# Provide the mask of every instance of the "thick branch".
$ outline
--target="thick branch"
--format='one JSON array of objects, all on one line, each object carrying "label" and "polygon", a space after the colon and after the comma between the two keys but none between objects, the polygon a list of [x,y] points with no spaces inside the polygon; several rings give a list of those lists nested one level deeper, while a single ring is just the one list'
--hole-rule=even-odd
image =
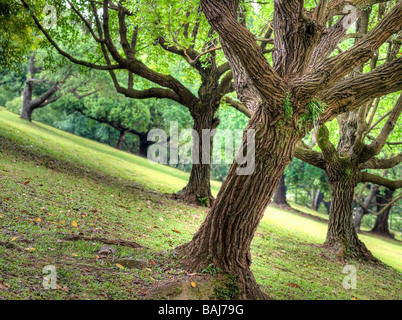
[{"label": "thick branch", "polygon": [[375,157],[373,157],[369,160],[359,166],[360,169],[388,169],[392,168],[396,166],[402,162],[402,152],[397,155],[386,159],[379,159]]},{"label": "thick branch", "polygon": [[368,73],[357,76],[353,78],[343,80],[339,82],[334,86],[325,91],[320,94],[321,99],[330,106],[321,116],[323,123],[346,111],[356,108],[371,100],[397,91],[402,90],[402,58],[399,58],[383,65]]},{"label": "thick branch", "polygon": [[400,115],[402,111],[402,94],[401,94],[395,106],[391,111],[389,116],[380,133],[374,141],[368,146],[364,146],[361,158],[361,163],[366,161],[372,157],[378,155],[386,143],[389,135],[393,130]]},{"label": "thick branch", "polygon": [[247,28],[237,21],[235,8],[232,8],[237,4],[226,0],[221,1],[205,0],[201,0],[203,10],[209,22],[215,29],[221,37],[221,42],[223,41],[228,44],[233,51],[239,58],[244,67],[251,76],[254,84],[266,101],[271,102],[275,101],[280,104],[283,100],[286,89],[285,83],[270,65],[264,56],[260,47],[257,43],[253,35]]},{"label": "thick branch", "polygon": [[389,189],[394,190],[400,188],[402,188],[402,180],[392,180],[373,174],[366,172],[361,172],[360,175],[360,182],[367,182],[376,184],[382,186],[386,187]]},{"label": "thick branch", "polygon": [[326,166],[326,162],[321,152],[314,151],[304,146],[302,142],[296,146],[295,153],[295,157],[303,161],[321,169],[325,170]]},{"label": "thick branch", "polygon": [[352,71],[356,67],[368,61],[380,46],[393,34],[398,32],[402,26],[402,2],[398,2],[393,8],[370,32],[351,48],[333,57],[328,58],[318,65],[313,71],[294,82],[296,95],[312,95],[335,83]]}]

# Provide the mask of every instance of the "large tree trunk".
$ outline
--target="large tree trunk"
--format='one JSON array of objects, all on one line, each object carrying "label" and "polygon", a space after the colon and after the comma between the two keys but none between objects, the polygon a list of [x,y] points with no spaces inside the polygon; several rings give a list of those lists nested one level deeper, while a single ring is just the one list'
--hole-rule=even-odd
[{"label": "large tree trunk", "polygon": [[329,176],[329,180],[331,189],[331,205],[328,224],[328,228],[325,245],[336,252],[336,256],[341,259],[346,258],[361,259],[378,262],[377,260],[366,247],[364,243],[359,240],[353,223],[353,208],[354,190],[357,184],[357,179],[355,177],[356,171],[352,172],[351,173],[348,168],[334,179],[334,175]]},{"label": "large tree trunk", "polygon": [[285,175],[282,175],[281,180],[280,178],[279,184],[275,192],[273,199],[272,205],[285,209],[291,209],[290,205],[288,203],[286,198],[287,194],[287,188],[285,182]]},{"label": "large tree trunk", "polygon": [[254,299],[262,299],[267,297],[259,288],[250,269],[251,260],[250,245],[258,226],[282,176],[286,167],[293,157],[296,144],[300,139],[292,130],[288,130],[277,124],[272,126],[262,110],[258,110],[249,123],[247,129],[256,129],[255,150],[255,171],[249,175],[238,175],[236,170],[240,167],[237,163],[233,163],[211,210],[200,228],[191,241],[177,249],[178,253],[185,257],[182,261],[185,269],[195,271],[201,271],[210,264],[226,273],[237,277],[237,281],[241,291],[241,298]]},{"label": "large tree trunk", "polygon": [[[371,232],[385,237],[394,238],[393,234],[390,232],[388,223],[389,217],[392,208],[392,204],[386,208],[384,212],[377,216],[374,227],[372,228]],[[382,211],[380,210],[384,207],[382,206],[392,201],[394,191],[389,189],[387,189],[385,195],[385,197],[377,197],[377,202],[382,204],[384,204],[377,207],[377,211]]]}]

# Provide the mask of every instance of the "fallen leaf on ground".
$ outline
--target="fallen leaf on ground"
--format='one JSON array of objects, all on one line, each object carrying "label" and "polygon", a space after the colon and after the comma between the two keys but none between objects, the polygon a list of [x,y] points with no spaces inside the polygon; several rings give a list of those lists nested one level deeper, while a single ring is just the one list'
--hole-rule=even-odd
[{"label": "fallen leaf on ground", "polygon": [[295,287],[293,288],[299,288],[300,289],[301,288],[298,284],[294,283],[289,283],[285,286]]}]

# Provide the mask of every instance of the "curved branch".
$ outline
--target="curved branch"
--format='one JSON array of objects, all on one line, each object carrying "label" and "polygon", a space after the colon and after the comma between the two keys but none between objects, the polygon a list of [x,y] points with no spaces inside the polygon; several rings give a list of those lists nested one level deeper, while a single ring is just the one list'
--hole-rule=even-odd
[{"label": "curved branch", "polygon": [[20,0],[22,3],[24,7],[31,15],[36,25],[41,32],[42,32],[49,42],[59,53],[60,54],[68,59],[72,62],[76,64],[95,69],[100,70],[112,70],[121,69],[123,68],[119,65],[107,65],[109,66],[100,65],[82,60],[77,59],[72,56],[65,51],[61,49],[41,24],[33,12],[31,7],[29,6],[25,0]]},{"label": "curved branch", "polygon": [[318,168],[325,170],[326,166],[326,162],[321,152],[314,151],[306,147],[301,143],[296,146],[295,153],[295,157]]},{"label": "curved branch", "polygon": [[333,118],[342,113],[356,108],[371,100],[397,91],[402,90],[402,58],[398,58],[379,67],[368,73],[356,76],[356,77],[340,81],[334,86],[320,93],[321,99],[329,106],[321,116],[322,121],[325,122]]},{"label": "curved branch", "polygon": [[386,187],[389,189],[394,190],[401,188],[402,188],[402,180],[392,180],[373,174],[366,172],[361,172],[360,175],[360,182],[367,182],[372,183]]},{"label": "curved branch", "polygon": [[381,45],[393,34],[399,32],[402,26],[402,1],[399,1],[392,9],[379,23],[356,44],[351,48],[333,57],[328,58],[318,65],[313,71],[306,75],[295,81],[295,92],[299,95],[313,95],[325,88],[337,82],[349,73],[356,67],[368,61]]},{"label": "curved branch", "polygon": [[396,166],[402,162],[402,153],[399,153],[398,155],[391,157],[387,159],[380,159],[373,157],[364,163],[363,163],[358,167],[361,169],[388,169],[392,168]]},{"label": "curved branch", "polygon": [[366,161],[372,157],[378,155],[386,143],[389,135],[393,130],[399,117],[402,112],[402,94],[401,94],[394,108],[390,112],[390,114],[380,133],[370,145],[364,146],[361,157],[360,161],[361,163]]},{"label": "curved branch", "polygon": [[241,103],[227,96],[225,96],[225,101],[229,104],[234,108],[241,112],[249,118],[251,117],[251,112]]}]

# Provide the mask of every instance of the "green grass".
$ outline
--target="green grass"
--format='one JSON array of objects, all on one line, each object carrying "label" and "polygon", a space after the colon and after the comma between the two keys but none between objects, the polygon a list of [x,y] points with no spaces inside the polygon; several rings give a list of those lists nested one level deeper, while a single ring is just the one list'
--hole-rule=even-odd
[{"label": "green grass", "polygon": [[[0,107],[0,241],[10,241],[23,251],[0,245],[0,298],[11,299],[137,299],[159,282],[184,275],[176,261],[169,256],[171,249],[190,240],[206,215],[206,209],[189,206],[171,199],[165,194],[180,190],[187,182],[188,174],[165,166],[151,164],[145,159],[55,129],[39,123],[27,123]],[[401,299],[402,250],[400,242],[366,235],[360,236],[373,253],[390,267],[381,268],[350,261],[357,269],[357,290],[346,290],[342,286],[344,264],[336,261],[323,249],[313,245],[323,243],[326,231],[325,223],[293,213],[269,207],[252,244],[253,271],[257,280],[270,297],[280,299]],[[122,239],[139,242],[149,249],[117,248],[116,257],[143,259],[148,266],[142,269],[121,269],[113,264],[104,264],[95,259],[101,243],[94,241],[64,241],[62,233],[80,233],[113,239]],[[42,268],[47,265],[56,265],[58,290],[45,290],[42,285]],[[213,182],[214,194],[219,190],[219,183]],[[311,214],[318,214],[303,208],[296,208]]]}]

